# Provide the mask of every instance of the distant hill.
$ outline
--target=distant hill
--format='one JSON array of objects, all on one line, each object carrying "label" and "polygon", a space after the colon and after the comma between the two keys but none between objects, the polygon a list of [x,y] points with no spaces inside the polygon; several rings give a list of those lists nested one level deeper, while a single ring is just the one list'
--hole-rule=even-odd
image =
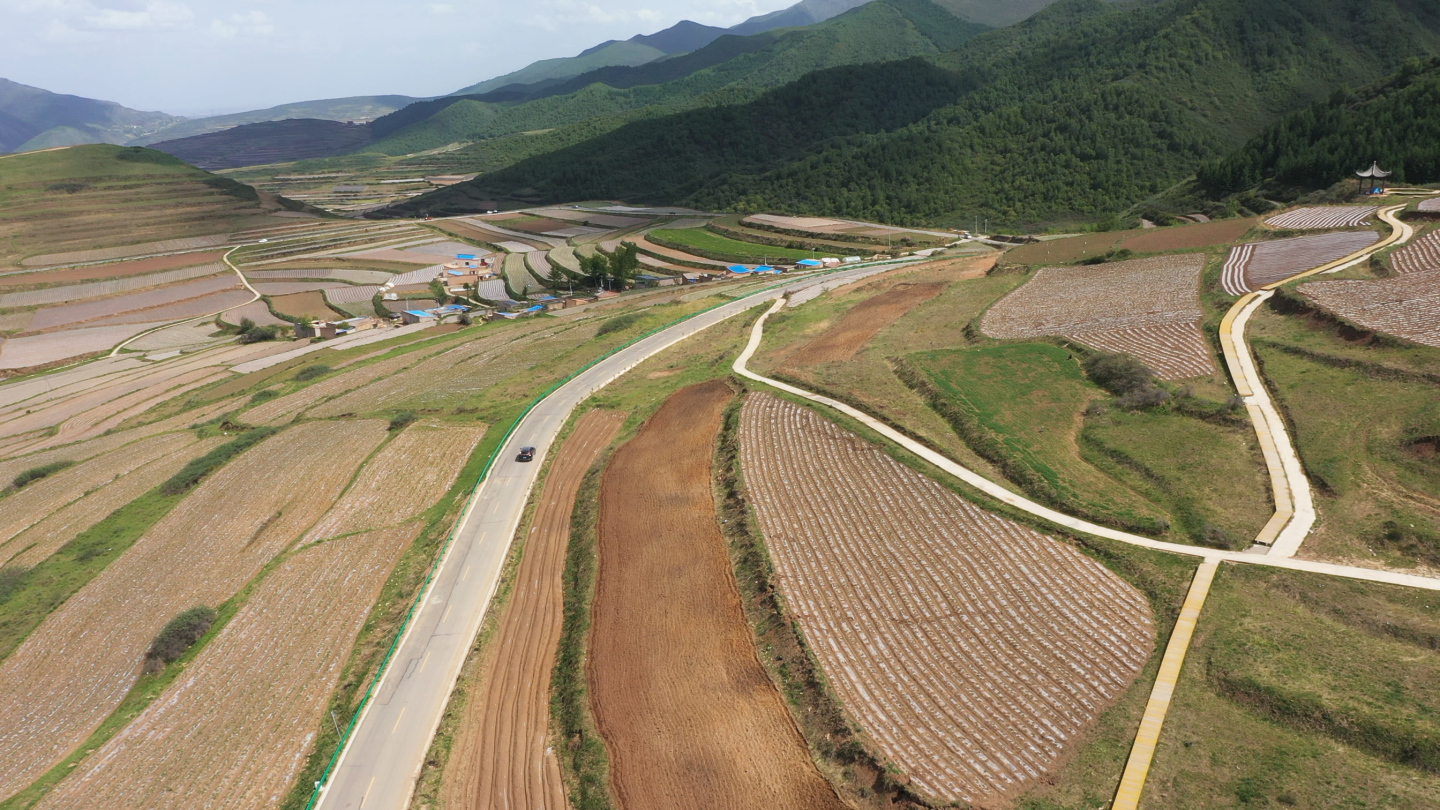
[{"label": "distant hill", "polygon": [[246,124],[217,132],[151,144],[151,148],[174,156],[202,169],[222,169],[284,162],[343,154],[358,150],[371,142],[371,130],[367,125],[315,119],[289,119],[285,120]]},{"label": "distant hill", "polygon": [[123,143],[159,130],[184,119],[162,113],[136,111],[111,102],[51,92],[0,78],[0,154],[88,143]]},{"label": "distant hill", "polygon": [[0,159],[3,192],[0,196],[0,270],[99,258],[110,248],[218,236],[221,240],[199,240],[192,247],[227,242],[230,234],[251,228],[284,225],[288,220],[273,216],[282,210],[321,213],[307,205],[261,192],[245,184],[195,168],[170,155],[146,148],[108,145],[82,145],[65,149],[16,155]]},{"label": "distant hill", "polygon": [[[532,85],[571,78],[592,71],[615,66],[633,67],[653,62],[666,56],[701,49],[725,34],[745,36],[788,27],[809,25],[829,19],[864,4],[871,0],[803,0],[787,9],[755,17],[729,29],[706,26],[686,20],[652,35],[638,35],[626,41],[610,41],[590,48],[575,57],[542,60],[517,71],[456,90],[452,96],[471,96],[482,95],[516,85]],[[999,2],[999,0],[976,0],[980,2]]]},{"label": "distant hill", "polygon": [[400,109],[421,99],[400,95],[380,95],[318,100],[291,103],[265,109],[217,116],[181,120],[145,136],[128,141],[129,145],[146,145],[220,131],[242,125],[290,119],[315,119],[332,121],[365,123]]},{"label": "distant hill", "polygon": [[[912,223],[960,224],[979,214],[1016,227],[1103,218],[1177,183],[1202,165],[1235,149],[1284,114],[1302,109],[1340,88],[1373,82],[1411,58],[1440,55],[1440,7],[1403,0],[1152,0],[1114,5],[1096,0],[1062,0],[1020,24],[982,34],[928,60],[954,79],[942,82],[927,68],[896,73],[893,89],[852,93],[875,67],[835,69],[742,103],[635,120],[607,133],[538,154],[467,183],[415,198],[396,209],[402,213],[468,211],[475,200],[505,198],[534,202],[605,198],[734,210],[766,209]],[[929,19],[936,7],[922,0],[877,0],[851,16],[888,4],[912,19]],[[802,102],[798,89],[833,102],[827,115]],[[934,106],[916,120],[914,98]],[[824,119],[859,121],[850,127]]]},{"label": "distant hill", "polygon": [[1196,174],[1202,188],[1215,198],[1259,187],[1291,187],[1305,191],[1326,188],[1341,180],[1355,180],[1354,172],[1378,162],[1383,169],[1394,172],[1393,181],[1419,184],[1440,182],[1440,59],[1408,64],[1397,74],[1355,93],[1339,91],[1327,100],[1281,118],[1226,158],[1202,166]]},{"label": "distant hill", "polygon": [[[608,67],[566,81],[501,91],[492,94],[419,103],[373,123],[378,141],[368,149],[391,155],[411,154],[462,141],[481,141],[473,147],[478,154],[510,146],[490,142],[523,133],[548,132],[543,138],[567,145],[639,119],[692,108],[744,101],[815,71],[840,65],[874,63],[917,56],[935,56],[984,30],[925,0],[877,0],[819,24],[741,37],[726,35],[697,51],[638,67]],[[467,154],[455,153],[451,160],[466,161]]]}]

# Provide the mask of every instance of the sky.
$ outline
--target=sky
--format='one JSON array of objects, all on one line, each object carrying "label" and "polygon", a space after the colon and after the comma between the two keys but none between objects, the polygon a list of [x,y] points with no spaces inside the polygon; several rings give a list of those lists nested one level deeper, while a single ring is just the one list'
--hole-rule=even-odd
[{"label": "sky", "polygon": [[442,95],[545,58],[571,56],[600,42],[656,32],[684,19],[723,27],[794,4],[795,0],[456,0],[441,2],[379,0],[0,0],[0,77],[47,90],[119,102],[128,107],[194,116],[263,108],[287,102],[359,95]]}]

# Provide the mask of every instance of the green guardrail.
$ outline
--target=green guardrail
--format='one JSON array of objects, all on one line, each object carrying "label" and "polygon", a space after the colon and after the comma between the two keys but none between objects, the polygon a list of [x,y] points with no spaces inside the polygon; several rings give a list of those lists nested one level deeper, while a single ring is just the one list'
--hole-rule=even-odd
[{"label": "green guardrail", "polygon": [[[510,425],[483,467],[461,513],[462,517],[468,512],[495,462],[520,423],[547,398],[585,372],[622,351],[666,330],[715,310],[790,285],[792,280],[760,289],[742,298],[723,302],[674,320],[626,342],[601,355],[557,382],[529,403]],[[386,673],[394,654],[409,628],[423,599],[454,542],[462,521],[457,520],[407,613],[405,619],[376,671],[360,704],[352,716],[306,805],[306,810],[313,810],[323,787],[327,782],[340,755],[344,750],[361,716],[371,701],[374,691]],[[809,279],[885,264],[900,264],[920,259],[916,258],[854,264],[803,277]]]}]

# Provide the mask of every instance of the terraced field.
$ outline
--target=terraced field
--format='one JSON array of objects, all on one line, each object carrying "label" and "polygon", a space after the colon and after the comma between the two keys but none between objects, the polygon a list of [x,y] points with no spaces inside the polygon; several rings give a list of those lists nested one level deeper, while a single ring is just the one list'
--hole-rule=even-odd
[{"label": "terraced field", "polygon": [[437,502],[448,491],[486,431],[486,426],[456,426],[417,424],[407,428],[370,460],[343,496],[307,534],[304,543],[313,543],[324,539],[411,521]]},{"label": "terraced field", "polygon": [[1430,346],[1440,346],[1440,269],[1420,272],[1409,272],[1394,278],[1375,280],[1328,280],[1301,285],[1299,291],[1322,307],[1360,326]]},{"label": "terraced field", "polygon": [[1236,296],[1245,294],[1364,249],[1379,240],[1379,234],[1369,231],[1357,232],[1342,232],[1299,237],[1240,245],[1232,250],[1223,268],[1221,282],[1224,292]]},{"label": "terraced field", "polygon": [[42,808],[115,808],[274,807],[292,784],[320,722],[328,722],[324,712],[363,621],[401,550],[412,541],[421,526],[413,524],[322,543],[287,560],[265,579],[249,601],[172,686],[37,805]]},{"label": "terraced field", "polygon": [[1440,230],[1433,230],[1390,255],[1391,268],[1398,274],[1404,274],[1440,270]]},{"label": "terraced field", "polygon": [[175,615],[197,605],[220,605],[246,583],[323,513],[385,434],[384,421],[304,424],[261,443],[208,479],[103,572],[56,610],[0,666],[0,797],[23,788],[81,743],[119,703],[140,674],[145,651],[158,630]]},{"label": "terraced field", "polygon": [[717,526],[710,474],[714,443],[724,406],[734,395],[723,382],[716,381],[681,390],[667,401],[636,437],[615,453],[600,485],[599,563],[588,664],[591,702],[596,724],[610,751],[613,790],[627,810],[758,807],[815,810],[845,807],[815,767],[783,701],[756,658],[724,540]]},{"label": "terraced field", "polygon": [[1020,339],[1051,335],[1062,336],[1108,351],[1122,351],[1137,356],[1165,380],[1207,376],[1216,371],[1210,350],[1200,330],[1199,280],[1205,264],[1203,254],[1187,254],[1096,265],[1040,269],[1030,281],[998,302],[982,317],[981,328],[988,336],[1004,339]]},{"label": "terraced field", "polygon": [[1103,711],[1128,689],[1152,653],[1156,632],[1145,596],[1101,566],[1062,543],[985,512],[810,411],[766,394],[751,394],[741,415],[741,458],[748,492],[776,570],[779,590],[848,714],[858,723],[882,760],[896,767],[916,790],[935,799],[984,807],[1008,806],[1018,794],[1053,773]]},{"label": "terraced field", "polygon": [[1362,226],[1368,222],[1378,209],[1374,206],[1314,206],[1300,208],[1267,218],[1266,224],[1276,228],[1304,230],[1315,230]]}]

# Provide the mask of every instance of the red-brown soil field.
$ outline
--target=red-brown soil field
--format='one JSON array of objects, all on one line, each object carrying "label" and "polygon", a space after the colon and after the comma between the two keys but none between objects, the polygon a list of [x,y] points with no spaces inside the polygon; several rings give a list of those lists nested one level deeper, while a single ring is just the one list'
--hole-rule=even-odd
[{"label": "red-brown soil field", "polygon": [[22,273],[0,276],[0,287],[58,283],[116,278],[179,268],[218,263],[225,251],[214,251],[160,256],[133,261],[46,271]]},{"label": "red-brown soil field", "polygon": [[118,559],[56,610],[0,665],[0,796],[7,797],[30,783],[83,741],[121,701],[141,673],[145,651],[160,628],[181,612],[197,605],[217,606],[235,594],[335,501],[361,462],[377,447],[386,433],[383,421],[302,424],[271,438],[241,455],[201,484]]},{"label": "red-brown soil field", "polygon": [[811,810],[845,807],[814,765],[783,700],[758,661],[713,503],[711,471],[715,442],[724,409],[734,395],[723,381],[712,381],[681,390],[666,401],[636,437],[616,452],[601,481],[598,545],[599,563],[588,664],[589,685],[596,725],[610,752],[614,790],[624,810],[752,808]]},{"label": "red-brown soil field", "polygon": [[1106,254],[1121,240],[1144,235],[1147,231],[1136,230],[1097,233],[1027,244],[1010,250],[1004,254],[1003,261],[1008,264],[1040,265],[1045,264],[1064,264]]},{"label": "red-brown soil field", "polygon": [[417,535],[419,523],[322,543],[285,561],[261,583],[247,603],[176,681],[138,717],[90,757],[38,805],[44,808],[275,808],[295,778],[320,723],[331,721],[323,713],[366,616],[401,550]]},{"label": "red-brown soil field", "polygon": [[810,411],[767,394],[751,394],[742,412],[741,460],[747,491],[776,570],[778,591],[846,711],[863,731],[871,748],[924,796],[986,808],[1009,807],[1020,793],[1052,774],[1104,711],[1130,687],[1153,652],[1156,630],[1144,595],[1075,549],[983,510]]},{"label": "red-brown soil field", "polygon": [[1440,230],[1432,230],[1425,235],[1391,254],[1390,262],[1395,273],[1400,274],[1440,270]]},{"label": "red-brown soil field", "polygon": [[1191,225],[1157,228],[1122,241],[1117,247],[1143,253],[1196,249],[1232,243],[1240,238],[1258,223],[1258,218],[1242,218],[1215,221]]},{"label": "red-brown soil field", "polygon": [[1360,326],[1431,346],[1440,346],[1440,270],[1408,273],[1393,278],[1378,280],[1334,280],[1309,283],[1300,286],[1300,292],[1324,308]]},{"label": "red-brown soil field", "polygon": [[1364,249],[1379,240],[1379,234],[1372,231],[1340,232],[1245,244],[1233,249],[1223,269],[1221,283],[1225,292],[1237,296],[1256,290]]},{"label": "red-brown soil field", "polygon": [[1203,316],[1199,296],[1199,282],[1206,258],[1200,254],[1185,254],[1087,266],[1042,268],[1024,285],[1004,298],[987,312],[980,323],[985,334],[1002,339],[1022,339],[1043,336],[1064,336],[1107,351],[1121,351],[1137,356],[1165,380],[1211,375],[1216,369],[1199,325]]},{"label": "red-brown soil field", "polygon": [[549,744],[549,682],[563,621],[563,575],[575,497],[588,470],[614,438],[624,420],[622,413],[593,410],[583,416],[563,445],[547,477],[515,577],[512,594],[485,657],[472,680],[473,687],[444,772],[441,804],[450,810],[568,810],[557,758]]},{"label": "red-brown soil field", "polygon": [[946,282],[902,283],[855,306],[837,323],[799,349],[787,359],[787,364],[793,366],[808,366],[849,360],[878,332],[921,304],[936,297],[948,286]]}]

